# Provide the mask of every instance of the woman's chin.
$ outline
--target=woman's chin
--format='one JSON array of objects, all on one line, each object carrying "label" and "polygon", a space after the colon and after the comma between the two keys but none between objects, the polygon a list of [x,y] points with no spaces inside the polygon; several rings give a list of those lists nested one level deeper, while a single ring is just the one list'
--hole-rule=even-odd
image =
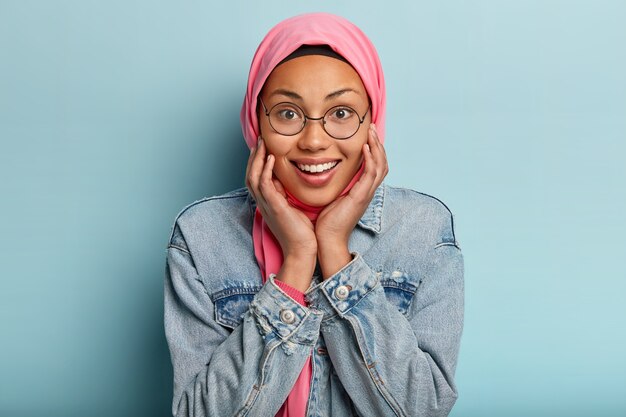
[{"label": "woman's chin", "polygon": [[306,192],[291,193],[294,197],[302,203],[314,207],[324,207],[333,202],[337,197],[339,195],[331,190],[317,190],[313,192]]}]

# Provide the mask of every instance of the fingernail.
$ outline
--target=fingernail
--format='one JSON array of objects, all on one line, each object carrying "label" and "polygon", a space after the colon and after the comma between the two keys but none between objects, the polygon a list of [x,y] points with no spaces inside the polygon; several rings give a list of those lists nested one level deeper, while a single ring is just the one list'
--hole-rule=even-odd
[{"label": "fingernail", "polygon": [[368,152],[372,152],[371,151],[369,144],[366,144],[366,148]]},{"label": "fingernail", "polygon": [[259,136],[257,140],[257,148],[260,148],[262,140],[261,136]]}]

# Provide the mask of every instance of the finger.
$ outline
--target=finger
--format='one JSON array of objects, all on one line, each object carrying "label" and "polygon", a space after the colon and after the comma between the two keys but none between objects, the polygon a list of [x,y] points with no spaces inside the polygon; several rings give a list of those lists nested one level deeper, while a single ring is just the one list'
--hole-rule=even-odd
[{"label": "finger", "polygon": [[[257,146],[254,146],[250,147],[250,153],[248,158],[247,163],[245,174],[245,179],[246,185],[249,189],[249,183],[248,178],[252,161],[254,160],[254,156],[257,148]],[[257,144],[258,144],[260,140],[260,135],[257,139]]]},{"label": "finger", "polygon": [[267,161],[263,169],[260,179],[259,186],[259,190],[267,204],[268,208],[272,207],[274,211],[280,204],[280,196],[276,189],[272,180],[274,163],[275,163],[275,157],[270,154],[266,157]]},{"label": "finger", "polygon": [[375,159],[377,163],[381,161],[381,159],[385,157],[384,155],[385,153],[384,149],[379,139],[378,134],[374,125],[370,125],[370,134],[368,137],[368,143],[370,146],[373,158]]},{"label": "finger", "polygon": [[264,198],[263,193],[259,190],[260,178],[262,171],[265,167],[265,160],[260,158],[260,154],[265,151],[259,148],[265,145],[261,144],[255,152],[256,154],[253,162],[251,166],[250,173],[248,177],[248,181],[250,185],[250,189],[257,206],[264,218],[267,218],[267,203]]},{"label": "finger", "polygon": [[368,137],[366,149],[364,156],[369,158],[366,159],[369,163],[370,170],[367,172],[370,174],[376,176],[379,166],[380,154],[379,150],[377,146],[376,132],[374,127],[371,127],[368,133]]},{"label": "finger", "polygon": [[[268,192],[266,183],[264,184],[266,172],[269,171],[271,174],[273,167],[273,162],[270,154],[265,159],[261,161],[260,172],[257,172],[255,167],[253,169],[255,177],[252,181],[256,195],[257,205],[262,214],[265,219],[269,218],[268,214],[269,208],[270,208],[266,197]],[[258,155],[256,159],[259,159]],[[258,148],[260,149],[263,145]]]},{"label": "finger", "polygon": [[250,148],[250,154],[247,163],[246,172],[245,176],[246,178],[246,182],[248,185],[248,180],[250,175],[252,164],[255,158],[257,151],[259,145],[261,140],[260,135],[257,139],[257,144],[254,146]]},{"label": "finger", "polygon": [[248,161],[247,167],[249,168],[250,165],[252,160],[253,160],[254,156],[259,145],[261,140],[261,136],[258,136],[257,141],[257,143],[253,146],[250,147]]},{"label": "finger", "polygon": [[257,149],[254,152],[253,160],[252,160],[249,172],[247,177],[253,192],[256,196],[259,193],[258,186],[260,179],[261,174],[263,170],[265,163],[265,154],[266,150],[265,147],[264,142],[261,137],[258,143]]},{"label": "finger", "polygon": [[367,143],[363,145],[362,150],[365,167],[359,179],[354,185],[348,194],[352,198],[357,202],[361,202],[368,198],[371,189],[376,177],[375,166],[371,153],[369,145]]},{"label": "finger", "polygon": [[369,131],[372,133],[368,141],[370,145],[371,153],[376,165],[376,177],[377,175],[376,188],[382,181],[382,180],[386,175],[388,171],[388,165],[386,155],[384,148],[380,142],[375,126]]},{"label": "finger", "polygon": [[368,172],[373,176],[372,180],[369,184],[369,194],[373,195],[377,187],[382,183],[387,171],[387,165],[386,156],[382,147],[382,145],[378,139],[375,125],[370,128],[370,134],[368,138],[369,154],[371,162],[370,167],[374,169]]},{"label": "finger", "polygon": [[377,174],[378,169],[377,162],[374,158],[372,151],[372,147],[368,143],[364,147],[364,156],[365,164],[364,177],[364,181],[363,185],[370,189],[376,180]]},{"label": "finger", "polygon": [[273,184],[271,181],[273,171],[274,161],[274,157],[272,154],[268,154],[265,160],[265,164],[260,175],[259,188],[260,192],[265,192],[269,185],[271,184],[273,188]]}]

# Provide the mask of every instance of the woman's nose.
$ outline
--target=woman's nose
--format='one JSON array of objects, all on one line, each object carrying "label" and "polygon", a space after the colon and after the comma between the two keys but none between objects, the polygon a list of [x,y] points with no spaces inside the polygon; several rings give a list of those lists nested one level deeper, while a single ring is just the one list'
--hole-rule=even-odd
[{"label": "woman's nose", "polygon": [[327,149],[331,145],[333,140],[323,128],[323,120],[307,120],[306,124],[298,141],[298,146],[301,150],[316,151]]}]

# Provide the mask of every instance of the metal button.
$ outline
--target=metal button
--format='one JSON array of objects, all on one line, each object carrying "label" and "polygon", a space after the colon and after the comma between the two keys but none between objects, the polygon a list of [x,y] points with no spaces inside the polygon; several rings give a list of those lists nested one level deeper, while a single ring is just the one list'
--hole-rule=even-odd
[{"label": "metal button", "polygon": [[294,312],[288,309],[285,309],[280,312],[280,317],[283,322],[287,324],[292,324],[295,320],[295,316]]},{"label": "metal button", "polygon": [[337,289],[335,291],[335,295],[338,299],[343,300],[347,298],[349,294],[349,289],[345,286],[344,285],[337,287]]}]

